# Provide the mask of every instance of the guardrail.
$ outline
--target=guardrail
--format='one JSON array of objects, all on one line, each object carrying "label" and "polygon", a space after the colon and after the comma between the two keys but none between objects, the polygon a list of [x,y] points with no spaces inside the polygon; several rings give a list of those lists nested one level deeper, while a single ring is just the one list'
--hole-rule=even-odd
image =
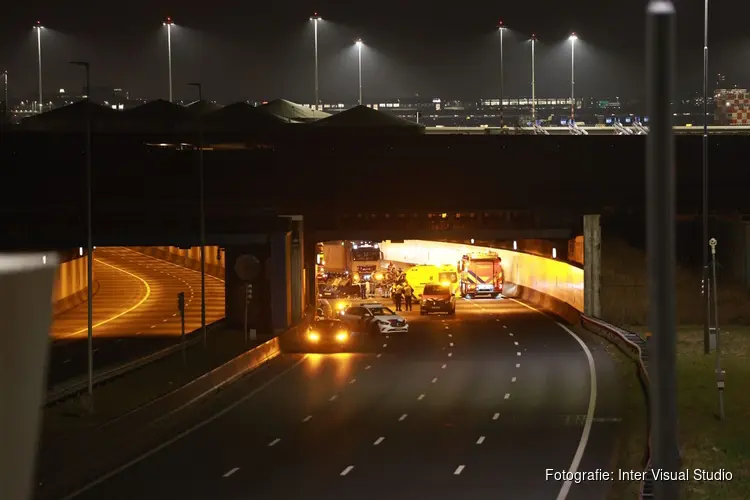
[{"label": "guardrail", "polygon": [[[581,322],[584,327],[610,341],[633,359],[639,367],[639,378],[645,394],[648,408],[650,404],[649,400],[648,349],[646,342],[638,335],[623,329],[597,318],[581,315]],[[653,478],[650,472],[651,468],[651,437],[650,414],[649,410],[648,437],[645,459],[645,474],[640,489],[640,499],[653,499]]]},{"label": "guardrail", "polygon": [[[159,350],[134,360],[103,369],[95,373],[93,377],[93,385],[98,386],[163,358],[181,350],[183,345],[178,343],[172,346]],[[47,406],[57,403],[86,391],[88,387],[88,379],[85,375],[69,381],[63,382],[48,391],[45,402]],[[191,337],[186,339],[185,348],[188,348],[201,341],[201,337],[195,335],[200,329],[185,335]],[[224,319],[208,324],[206,329],[213,330],[223,325]]]}]

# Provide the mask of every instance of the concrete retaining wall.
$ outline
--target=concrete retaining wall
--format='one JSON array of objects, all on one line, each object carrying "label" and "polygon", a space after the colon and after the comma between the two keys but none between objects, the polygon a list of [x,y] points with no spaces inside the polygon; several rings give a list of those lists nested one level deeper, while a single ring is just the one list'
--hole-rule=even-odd
[{"label": "concrete retaining wall", "polygon": [[[87,282],[88,278],[87,271],[87,257],[83,256],[61,263],[58,268],[53,289],[52,300],[53,314],[58,315],[87,301]],[[97,290],[95,282],[94,293]]]},{"label": "concrete retaining wall", "polygon": [[[173,246],[163,247],[132,247],[133,250],[195,270],[200,270],[200,247],[192,247],[189,249],[181,249]],[[221,279],[225,279],[225,250],[216,246],[206,246],[206,273]]]}]

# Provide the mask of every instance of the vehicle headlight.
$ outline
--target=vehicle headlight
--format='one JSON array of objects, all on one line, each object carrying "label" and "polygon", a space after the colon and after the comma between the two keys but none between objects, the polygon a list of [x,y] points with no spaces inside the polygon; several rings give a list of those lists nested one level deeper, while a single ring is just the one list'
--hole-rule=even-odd
[{"label": "vehicle headlight", "polygon": [[343,311],[346,307],[346,304],[342,302],[339,302],[336,306],[336,307],[339,311]]},{"label": "vehicle headlight", "polygon": [[348,337],[348,333],[344,331],[342,331],[336,334],[336,340],[340,342],[343,342],[347,341]]},{"label": "vehicle headlight", "polygon": [[309,341],[315,342],[319,341],[320,337],[319,333],[314,331],[310,331],[307,335]]}]

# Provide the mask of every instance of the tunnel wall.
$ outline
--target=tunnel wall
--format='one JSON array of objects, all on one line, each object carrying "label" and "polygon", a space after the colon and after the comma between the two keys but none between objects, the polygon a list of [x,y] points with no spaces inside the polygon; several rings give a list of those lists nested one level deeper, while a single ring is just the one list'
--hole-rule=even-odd
[{"label": "tunnel wall", "polygon": [[572,322],[577,321],[577,315],[584,309],[584,276],[583,269],[563,261],[496,248],[417,240],[407,240],[403,243],[381,243],[384,259],[417,264],[442,264],[458,262],[462,255],[474,252],[491,251],[496,252],[502,260],[505,277],[504,295],[523,299],[552,311]]},{"label": "tunnel wall", "polygon": [[[192,247],[188,249],[183,249],[172,246],[159,246],[155,247],[133,247],[133,249],[142,253],[186,267],[196,270],[200,270],[200,247]],[[225,279],[225,271],[226,259],[225,250],[217,246],[206,246],[206,273],[221,279]]]},{"label": "tunnel wall", "polygon": [[[82,257],[76,256],[67,260],[65,255],[59,256],[63,261],[58,267],[55,279],[52,296],[53,314],[57,315],[62,313],[79,305],[87,300],[87,256]],[[94,290],[96,292],[96,283]]]}]

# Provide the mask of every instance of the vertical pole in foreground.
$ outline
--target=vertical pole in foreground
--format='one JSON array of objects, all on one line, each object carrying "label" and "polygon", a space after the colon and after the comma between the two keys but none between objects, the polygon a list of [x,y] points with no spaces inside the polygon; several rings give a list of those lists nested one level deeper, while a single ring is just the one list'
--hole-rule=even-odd
[{"label": "vertical pole in foreground", "polygon": [[710,316],[709,312],[710,306],[710,300],[708,292],[709,268],[709,260],[707,243],[709,239],[708,216],[708,106],[708,32],[709,0],[705,0],[704,19],[703,82],[703,131],[702,188],[703,192],[702,199],[702,236],[703,258],[702,262],[703,268],[703,281],[704,315],[704,354],[710,353],[710,335],[709,328]]},{"label": "vertical pole in foreground", "polygon": [[720,420],[724,420],[725,416],[724,398],[725,380],[725,374],[721,364],[721,334],[719,325],[718,304],[718,292],[716,274],[716,252],[717,240],[712,237],[708,244],[711,248],[711,266],[712,268],[711,285],[714,307],[714,316],[713,320],[714,324],[713,328],[716,340],[715,346],[716,352],[716,379],[719,398],[719,416]]},{"label": "vertical pole in foreground", "polygon": [[167,30],[168,52],[168,65],[169,87],[169,101],[173,103],[173,89],[172,66],[172,56],[171,33],[171,29],[172,23],[170,19],[167,25]]},{"label": "vertical pole in foreground", "polygon": [[[675,172],[671,104],[673,93],[675,34],[675,9],[671,0],[650,0],[647,10],[647,86],[651,126],[647,144],[647,233],[649,293],[649,323],[653,338],[653,348],[650,395],[652,432],[652,467],[673,473],[679,470],[676,399],[677,388],[676,379],[675,269]],[[659,481],[654,478],[654,495],[659,500],[679,499],[680,483],[676,481]]]},{"label": "vertical pole in foreground", "polygon": [[535,86],[535,51],[536,35],[532,35],[531,46],[532,70],[532,120],[534,125],[536,125],[536,109]]},{"label": "vertical pole in foreground", "polygon": [[41,35],[41,25],[37,24],[36,28],[37,34],[38,63],[38,83],[39,105],[39,113],[41,114],[43,111],[43,94],[42,71],[42,58]]},{"label": "vertical pole in foreground", "polygon": [[319,96],[319,81],[318,58],[318,20],[316,17],[314,20],[314,47],[315,69],[315,108],[313,108],[317,110],[320,103]]},{"label": "vertical pole in foreground", "polygon": [[[92,134],[92,124],[91,107],[87,105],[86,144],[86,166],[87,188],[87,244],[88,248],[87,271],[87,300],[88,350],[88,388],[89,402],[93,411],[93,249],[94,251],[93,243],[92,200],[93,192],[91,148]],[[90,77],[90,67],[88,63],[85,63],[84,67],[86,74],[86,100],[90,101],[91,96]]]},{"label": "vertical pole in foreground", "polygon": [[504,89],[504,39],[503,41],[505,28],[501,20],[499,29],[500,33],[500,104],[500,119],[501,127],[505,126],[504,125],[504,104],[503,106]]}]

